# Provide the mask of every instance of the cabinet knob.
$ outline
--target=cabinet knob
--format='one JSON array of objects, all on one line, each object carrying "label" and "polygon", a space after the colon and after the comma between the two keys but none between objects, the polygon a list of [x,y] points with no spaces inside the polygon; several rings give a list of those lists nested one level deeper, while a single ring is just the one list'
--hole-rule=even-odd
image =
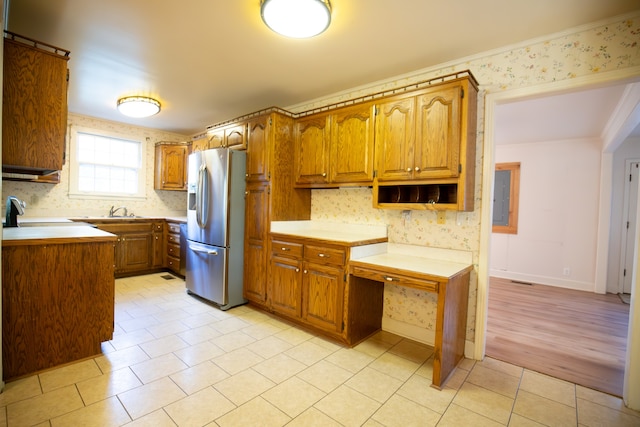
[{"label": "cabinet knob", "polygon": [[407,172],[411,172],[412,170],[412,168],[407,168]]},{"label": "cabinet knob", "polygon": [[322,177],[326,177],[327,174],[326,173],[322,173]]},{"label": "cabinet knob", "polygon": [[393,282],[395,279],[392,277],[388,276],[384,276],[384,278],[386,281]]},{"label": "cabinet knob", "polygon": [[247,173],[246,172],[245,177],[249,177],[249,174]]},{"label": "cabinet knob", "polygon": [[417,172],[421,171],[420,170],[420,167],[417,167],[416,165],[415,170]]},{"label": "cabinet knob", "polygon": [[317,255],[322,258],[328,258],[331,256],[323,253],[321,253]]},{"label": "cabinet knob", "polygon": [[284,251],[290,251],[290,248],[284,247],[282,247],[281,250]]},{"label": "cabinet knob", "polygon": [[296,268],[295,271],[298,272],[301,270],[298,268]]},{"label": "cabinet knob", "polygon": [[308,272],[309,271],[305,269],[303,272],[305,273],[303,274],[307,274]]}]

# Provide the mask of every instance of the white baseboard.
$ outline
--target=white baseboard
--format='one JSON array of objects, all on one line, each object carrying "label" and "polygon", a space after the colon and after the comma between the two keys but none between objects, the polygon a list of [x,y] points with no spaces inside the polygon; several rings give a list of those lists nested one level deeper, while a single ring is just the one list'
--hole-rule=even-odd
[{"label": "white baseboard", "polygon": [[500,278],[527,283],[546,285],[569,289],[591,292],[595,292],[595,283],[571,280],[554,277],[532,275],[494,269],[491,269],[489,273],[492,277]]}]

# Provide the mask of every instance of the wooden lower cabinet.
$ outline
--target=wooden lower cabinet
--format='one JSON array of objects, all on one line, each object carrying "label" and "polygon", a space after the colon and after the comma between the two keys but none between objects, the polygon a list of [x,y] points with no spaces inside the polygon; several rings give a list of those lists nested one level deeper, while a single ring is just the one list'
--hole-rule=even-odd
[{"label": "wooden lower cabinet", "polygon": [[[270,241],[270,255],[268,276],[266,308],[289,319],[350,345],[360,341],[376,331],[380,328],[382,300],[380,295],[370,307],[356,307],[360,312],[351,316],[347,301],[349,284],[346,272],[350,250],[349,246],[334,245],[305,238],[296,238],[272,233]],[[348,326],[347,322],[352,316],[354,320]],[[371,317],[378,320],[372,322]]]},{"label": "wooden lower cabinet", "polygon": [[171,271],[180,275],[185,275],[182,266],[184,262],[181,258],[181,251],[180,222],[167,220],[166,233],[165,256],[165,266]]},{"label": "wooden lower cabinet", "polygon": [[114,327],[114,254],[112,237],[105,237],[99,242],[20,245],[2,247],[2,359],[4,380],[14,379],[56,366],[100,354],[102,342],[112,339]]}]

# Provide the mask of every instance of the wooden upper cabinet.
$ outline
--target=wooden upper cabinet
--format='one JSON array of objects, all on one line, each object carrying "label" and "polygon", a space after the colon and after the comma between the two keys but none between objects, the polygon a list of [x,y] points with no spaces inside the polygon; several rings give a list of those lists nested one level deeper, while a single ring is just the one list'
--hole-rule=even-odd
[{"label": "wooden upper cabinet", "polygon": [[202,151],[207,149],[208,147],[208,138],[206,134],[192,141],[191,149],[191,153]]},{"label": "wooden upper cabinet", "polygon": [[67,63],[69,52],[38,42],[38,48],[9,38],[4,38],[3,91],[2,140],[2,155],[3,171],[36,174],[47,174],[61,170],[64,163],[67,122],[67,97],[68,75]]},{"label": "wooden upper cabinet", "polygon": [[339,110],[331,115],[331,131],[329,163],[330,167],[329,182],[338,184],[349,183],[357,183],[368,184],[373,180],[374,160],[374,122],[375,112],[373,104],[364,104]]},{"label": "wooden upper cabinet", "polygon": [[376,119],[375,141],[377,177],[380,180],[398,180],[409,179],[413,176],[414,162],[415,118],[415,96],[405,96],[387,100],[379,103]]},{"label": "wooden upper cabinet", "polygon": [[434,88],[417,97],[417,113],[416,138],[414,160],[414,179],[458,177],[459,173],[460,132],[461,128],[460,123],[462,87],[457,84],[447,86],[443,88]]},{"label": "wooden upper cabinet", "polygon": [[237,149],[246,148],[246,124],[242,123],[225,129],[225,147],[231,147]]},{"label": "wooden upper cabinet", "polygon": [[269,146],[270,116],[261,116],[247,122],[247,160],[246,175],[247,181],[266,181],[270,179],[269,170]]},{"label": "wooden upper cabinet", "polygon": [[295,126],[295,158],[294,162],[296,169],[295,181],[297,185],[314,184],[325,184],[329,182],[329,157],[330,121],[329,116],[325,114],[311,116],[297,120]]},{"label": "wooden upper cabinet", "polygon": [[156,144],[155,155],[154,189],[159,190],[163,190],[186,191],[187,185],[187,166],[189,151],[189,144],[183,143],[165,143],[161,142]]},{"label": "wooden upper cabinet", "polygon": [[207,134],[208,138],[207,149],[217,148],[220,147],[224,146],[224,130],[218,130],[216,131],[212,131]]}]

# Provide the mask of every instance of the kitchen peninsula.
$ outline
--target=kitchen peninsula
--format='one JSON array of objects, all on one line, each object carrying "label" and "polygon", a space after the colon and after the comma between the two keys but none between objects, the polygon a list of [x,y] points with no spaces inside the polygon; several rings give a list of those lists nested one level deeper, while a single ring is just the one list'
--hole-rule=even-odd
[{"label": "kitchen peninsula", "polygon": [[114,324],[114,246],[116,236],[90,226],[65,223],[59,225],[4,228],[2,246],[2,348],[4,381],[14,379],[59,365],[95,355],[101,353],[101,342],[112,339]]}]

